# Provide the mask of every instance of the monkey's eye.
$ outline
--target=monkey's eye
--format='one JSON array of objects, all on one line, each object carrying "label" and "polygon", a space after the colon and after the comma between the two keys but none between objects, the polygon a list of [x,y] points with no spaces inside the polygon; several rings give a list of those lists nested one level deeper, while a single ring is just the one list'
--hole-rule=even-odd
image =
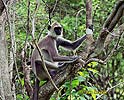
[{"label": "monkey's eye", "polygon": [[60,30],[61,32],[61,27],[55,27],[54,30]]},{"label": "monkey's eye", "polygon": [[61,29],[63,28],[59,27],[55,27],[54,30],[57,35],[61,35]]}]

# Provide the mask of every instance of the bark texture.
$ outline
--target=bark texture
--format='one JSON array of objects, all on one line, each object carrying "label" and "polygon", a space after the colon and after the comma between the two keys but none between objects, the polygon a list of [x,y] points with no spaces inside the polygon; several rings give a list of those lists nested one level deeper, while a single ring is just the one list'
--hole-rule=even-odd
[{"label": "bark texture", "polygon": [[9,77],[9,73],[8,68],[9,70],[8,65],[8,54],[6,45],[5,36],[4,28],[5,22],[6,18],[5,20],[6,17],[4,16],[6,16],[4,12],[0,17],[0,95],[2,100],[13,100],[13,98],[11,90],[11,85]]},{"label": "bark texture", "polygon": [[3,1],[6,3],[10,0],[0,0],[0,100],[14,100],[12,91],[11,90],[11,85],[9,76],[10,76],[9,72],[8,63],[8,54],[7,49],[8,49],[6,45],[5,35],[6,35],[4,31],[4,29],[6,18],[6,14],[4,10],[5,8]]}]

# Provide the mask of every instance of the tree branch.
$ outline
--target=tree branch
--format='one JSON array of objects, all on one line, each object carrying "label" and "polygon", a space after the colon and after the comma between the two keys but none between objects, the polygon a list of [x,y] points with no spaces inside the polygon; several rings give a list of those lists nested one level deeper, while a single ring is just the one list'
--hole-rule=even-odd
[{"label": "tree branch", "polygon": [[108,35],[113,29],[116,25],[122,16],[124,8],[124,1],[123,0],[119,0],[114,8],[114,9],[108,18],[105,22],[103,26],[103,28],[95,44],[95,45],[97,49],[95,51],[96,54],[100,54],[102,50],[103,52],[104,48],[104,43]]},{"label": "tree branch", "polygon": [[[119,0],[113,9],[113,10],[105,22],[103,26],[103,28],[108,28],[109,27],[111,22],[118,11],[119,8],[124,2],[123,0]],[[110,31],[110,30],[109,29],[109,31]]]},{"label": "tree branch", "polygon": [[[58,87],[59,87],[64,84],[64,82],[70,78],[73,73],[73,75],[82,67],[80,66],[75,66],[72,64],[66,64],[68,65],[64,65],[66,66],[62,68],[58,71],[57,75],[53,78],[53,80],[57,86]],[[40,88],[40,98],[39,96],[40,100],[49,100],[49,99],[55,90],[55,88],[53,86],[50,81],[48,82]]]}]

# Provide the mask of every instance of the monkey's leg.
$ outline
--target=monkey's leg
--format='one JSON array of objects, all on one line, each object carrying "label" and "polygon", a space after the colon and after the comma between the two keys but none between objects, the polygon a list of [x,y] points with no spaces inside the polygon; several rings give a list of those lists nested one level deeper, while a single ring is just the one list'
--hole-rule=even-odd
[{"label": "monkey's leg", "polygon": [[40,81],[36,78],[34,87],[33,92],[33,99],[31,100],[38,100],[39,87],[39,85]]},{"label": "monkey's leg", "polygon": [[77,56],[55,56],[54,58],[53,56],[53,61],[58,62],[71,63],[72,63],[76,61],[81,57]]},{"label": "monkey's leg", "polygon": [[[57,69],[58,67],[55,63],[48,61],[44,60],[46,61],[44,61],[48,69]],[[42,63],[41,60],[37,60],[34,62],[38,65],[41,65],[42,67]]]},{"label": "monkey's leg", "polygon": [[[43,76],[44,76],[44,79],[46,77],[49,78],[50,81],[50,80],[55,89],[58,91],[60,90],[57,87],[52,79],[50,74],[49,71],[48,71],[49,65],[47,66],[48,63],[47,62],[45,62],[46,63],[46,66],[43,63],[42,61],[39,60],[35,61],[35,64],[37,64],[37,65],[43,65],[43,66],[40,66],[40,69],[43,69],[43,66],[45,66],[45,68],[44,69],[45,71],[44,71],[43,70],[40,72],[45,75],[41,75],[42,78],[43,78]],[[36,73],[38,70],[36,65]],[[49,62],[50,65],[52,62],[51,63]],[[53,65],[56,66],[54,65],[55,63],[53,62],[54,64]],[[46,66],[47,66],[47,67]],[[55,67],[56,68],[56,67]],[[39,77],[40,78],[40,77]]]}]

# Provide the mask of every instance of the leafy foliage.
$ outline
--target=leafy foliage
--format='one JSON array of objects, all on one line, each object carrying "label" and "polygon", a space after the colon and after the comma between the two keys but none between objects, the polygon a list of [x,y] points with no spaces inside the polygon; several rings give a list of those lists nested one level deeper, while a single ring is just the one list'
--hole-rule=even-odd
[{"label": "leafy foliage", "polygon": [[[61,87],[61,91],[58,91],[61,93],[54,93],[52,97],[51,96],[51,100],[56,100],[55,97],[57,97],[57,100],[93,100],[91,99],[96,100],[97,96],[104,94],[103,98],[106,98],[106,100],[117,100],[117,98],[119,98],[118,100],[123,100],[124,98],[124,89],[123,91],[124,85],[119,86],[112,90],[108,92],[106,92],[107,88],[115,85],[119,82],[123,82],[124,78],[123,79],[124,67],[124,61],[123,63],[124,57],[124,51],[123,40],[119,43],[123,46],[116,52],[112,58],[107,64],[108,65],[104,66],[94,62],[90,63],[88,68],[84,68],[79,71],[76,76],[69,80]],[[57,5],[52,17],[52,21],[56,20],[62,24],[64,28],[64,36],[70,40],[74,40],[75,36],[80,37],[84,34],[85,34],[85,24],[86,20],[85,18],[86,14],[85,7],[85,2],[81,0],[62,0],[58,1]],[[26,38],[27,18],[27,0],[21,0],[16,4],[15,9],[16,16],[15,25],[16,26],[15,30],[16,34],[17,52],[19,58],[17,58],[18,62],[19,74],[21,77],[21,83],[16,77],[16,90],[17,100],[28,100],[29,98],[25,90],[24,85],[24,76],[22,72],[22,68],[20,62],[20,53],[24,46]],[[107,18],[113,7],[116,1],[117,0],[93,0],[93,22],[95,30],[94,33],[94,37],[95,39],[98,35],[106,18]],[[35,26],[36,28],[35,35],[37,40],[39,38],[39,34],[42,34],[43,37],[46,33],[47,29],[45,25],[48,21],[49,20],[48,9],[45,4],[41,0],[40,2],[40,6],[36,14]],[[31,3],[30,8],[30,28],[28,37],[28,41],[31,42],[32,40],[30,34],[32,30],[31,20],[32,18],[35,7],[36,2],[34,0],[30,0]],[[51,8],[55,7],[54,6],[55,0],[45,0],[46,4]],[[31,83],[33,83],[34,77],[33,73],[32,75],[31,73]],[[80,12],[78,16],[76,18],[77,12],[82,9],[84,9]],[[6,31],[8,34],[8,29]],[[65,52],[63,52],[67,54],[69,53]],[[80,48],[80,50],[82,49],[84,48]],[[24,92],[22,95],[22,91]],[[10,41],[9,38],[8,41]],[[8,35],[7,38],[9,37]],[[43,83],[42,81],[41,84]]]}]

